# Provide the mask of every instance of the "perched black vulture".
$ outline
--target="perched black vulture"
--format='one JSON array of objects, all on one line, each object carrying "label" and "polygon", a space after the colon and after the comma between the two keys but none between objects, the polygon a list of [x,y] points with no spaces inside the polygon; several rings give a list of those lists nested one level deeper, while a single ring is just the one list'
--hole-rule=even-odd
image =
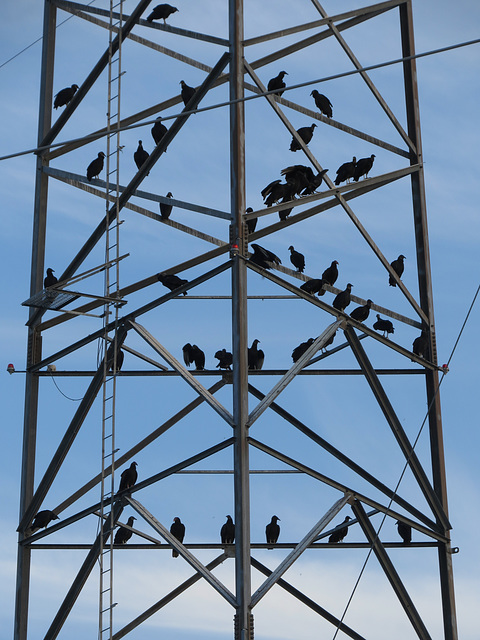
[{"label": "perched black vulture", "polygon": [[368,318],[370,311],[372,303],[373,304],[372,300],[368,299],[366,304],[362,306],[356,308],[350,313],[350,317],[359,322],[364,322]]},{"label": "perched black vulture", "polygon": [[254,249],[254,253],[250,257],[250,261],[259,266],[266,269],[270,269],[273,264],[279,265],[281,262],[280,258],[270,251],[264,248],[257,244],[252,243],[251,247]]},{"label": "perched black vulture", "polygon": [[30,533],[36,533],[34,532],[41,528],[46,528],[51,521],[59,518],[53,511],[49,510],[42,510],[37,513],[29,529]]},{"label": "perched black vulture", "polygon": [[[404,271],[404,264],[405,256],[401,254],[397,259],[392,261],[390,265],[400,279]],[[394,278],[389,274],[389,286],[396,286],[396,282]]]},{"label": "perched black vulture", "polygon": [[421,335],[416,338],[413,342],[412,350],[414,354],[424,359],[428,351],[428,340],[426,332],[422,331]]},{"label": "perched black vulture", "polygon": [[299,345],[293,350],[291,355],[292,357],[293,362],[297,362],[300,358],[307,350],[313,343],[315,339],[313,338],[309,338],[308,340],[304,342]]},{"label": "perched black vulture", "polygon": [[[160,208],[161,218],[165,220],[169,218],[173,207],[173,205],[162,202],[160,202]],[[169,191],[166,195],[167,198],[172,198],[173,196],[174,195],[170,192]]]},{"label": "perched black vulture", "polygon": [[316,90],[313,90],[310,95],[314,97],[314,100],[317,107],[322,114],[329,118],[331,118],[333,114],[333,106],[330,101],[325,95],[321,94]]},{"label": "perched black vulture", "polygon": [[360,177],[365,176],[365,178],[368,177],[368,174],[372,167],[374,162],[375,156],[373,153],[369,158],[360,158],[356,164],[353,177],[354,181],[358,181]]},{"label": "perched black vulture", "polygon": [[[296,132],[307,146],[313,137],[314,129],[317,125],[315,123],[308,127],[300,127]],[[290,146],[290,151],[294,152],[301,149],[301,146],[293,136]]]},{"label": "perched black vulture", "polygon": [[[184,539],[185,533],[185,525],[181,521],[179,517],[174,517],[174,520],[170,528],[170,532],[178,541],[182,543]],[[172,548],[172,555],[174,558],[179,556],[179,552]]]},{"label": "perched black vulture", "polygon": [[[166,274],[160,273],[156,276],[161,283],[172,291],[185,284],[189,281],[181,278],[174,274]],[[187,295],[186,290],[182,295]]]},{"label": "perched black vulture", "polygon": [[205,353],[196,345],[191,345],[189,342],[182,347],[184,361],[187,367],[195,363],[195,370],[203,370],[205,367]]},{"label": "perched black vulture", "polygon": [[233,354],[225,350],[227,349],[222,349],[215,353],[214,357],[220,361],[217,365],[217,368],[231,370],[231,366],[233,363]]},{"label": "perched black vulture", "polygon": [[256,339],[252,342],[252,346],[248,348],[248,369],[253,370],[261,370],[263,366],[264,360],[264,352],[257,346],[260,341]]},{"label": "perched black vulture", "polygon": [[[344,526],[339,529],[334,530],[332,534],[330,536],[328,540],[329,543],[338,543],[342,541],[346,536],[348,532],[348,526]],[[346,516],[344,521],[345,525],[351,518],[348,516]]]},{"label": "perched black vulture", "polygon": [[278,524],[279,519],[275,514],[271,519],[270,523],[266,527],[266,540],[267,544],[276,544],[279,536],[280,531],[280,527]]},{"label": "perched black vulture", "polygon": [[[132,537],[133,533],[131,530],[123,526],[121,526],[117,531],[114,538],[114,545],[121,545],[126,544],[128,540]],[[128,527],[133,527],[133,523],[136,519],[134,516],[130,516],[127,521]]]},{"label": "perched black vulture", "polygon": [[299,195],[303,190],[311,185],[315,177],[312,168],[302,165],[292,165],[281,170],[281,175],[285,177],[287,184],[291,185],[291,191],[292,195]]},{"label": "perched black vulture", "polygon": [[[250,234],[254,233],[256,226],[257,226],[258,218],[252,218],[246,221],[246,222],[248,233]],[[253,210],[250,206],[246,209],[246,213],[250,213],[254,211]]]},{"label": "perched black vulture", "polygon": [[158,20],[163,19],[165,25],[167,19],[173,13],[178,11],[178,9],[168,4],[160,4],[155,7],[147,18],[147,22],[151,22],[154,20]]},{"label": "perched black vulture", "polygon": [[231,516],[227,514],[227,521],[222,525],[220,533],[221,539],[222,544],[233,544],[235,537],[235,526]]},{"label": "perched black vulture", "polygon": [[[280,221],[285,221],[293,210],[293,207],[288,207],[290,208],[285,208],[278,211],[278,213]],[[281,204],[286,204],[286,203],[291,201],[291,197],[287,195],[283,197],[280,203]]]},{"label": "perched black vulture", "polygon": [[324,283],[328,284],[333,287],[338,277],[338,261],[334,260],[328,268],[323,271],[322,275],[322,279]]},{"label": "perched black vulture", "polygon": [[330,169],[324,169],[317,174],[313,179],[307,187],[302,191],[301,195],[304,196],[313,194],[321,185],[326,173]]},{"label": "perched black vulture", "polygon": [[313,295],[317,292],[319,296],[324,295],[324,291],[323,287],[324,281],[321,279],[312,278],[300,286],[302,290]]},{"label": "perched black vulture", "polygon": [[394,327],[391,321],[386,319],[381,318],[379,314],[376,314],[377,320],[373,325],[373,329],[379,331],[383,331],[383,337],[388,337],[388,334],[394,334]]},{"label": "perched black vulture", "polygon": [[403,541],[404,544],[407,544],[411,542],[412,538],[412,530],[411,526],[401,521],[396,521],[397,527],[398,532]]},{"label": "perched black vulture", "polygon": [[[116,372],[120,371],[122,367],[124,359],[124,352],[118,347],[116,358]],[[114,361],[114,355],[113,350],[107,361],[107,371],[113,371],[115,362]]]},{"label": "perched black vulture", "polygon": [[343,163],[337,170],[337,174],[335,180],[335,185],[340,185],[340,183],[345,181],[349,182],[350,179],[354,177],[355,170],[356,164],[356,157],[354,156],[351,162]]},{"label": "perched black vulture", "polygon": [[123,491],[124,490],[129,489],[134,486],[137,480],[138,476],[137,469],[136,471],[137,464],[136,462],[132,462],[129,468],[123,471],[120,478],[120,482],[119,491]]},{"label": "perched black vulture", "polygon": [[267,91],[272,91],[276,90],[274,95],[282,96],[283,92],[286,87],[284,80],[284,76],[289,74],[282,70],[277,76],[269,80],[267,87]]},{"label": "perched black vulture", "polygon": [[75,94],[79,87],[75,83],[71,87],[67,87],[58,92],[55,96],[54,103],[54,109],[57,109],[59,107],[67,105],[71,100]]},{"label": "perched black vulture", "polygon": [[152,136],[156,145],[158,145],[163,137],[168,131],[167,127],[161,122],[162,118],[158,117],[156,121],[151,130]]},{"label": "perched black vulture", "polygon": [[94,178],[98,177],[102,170],[103,171],[105,154],[103,152],[99,152],[97,158],[92,161],[87,168],[87,172],[86,175],[89,182]]},{"label": "perched black vulture", "polygon": [[281,183],[281,180],[275,180],[268,184],[261,192],[261,194],[267,207],[269,207],[279,202],[282,198],[286,201],[291,200],[294,195],[292,185],[288,183]]},{"label": "perched black vulture", "polygon": [[134,153],[134,160],[138,170],[139,170],[149,157],[149,153],[143,148],[142,140],[139,140],[138,146],[136,151]]},{"label": "perched black vulture", "polygon": [[335,298],[332,304],[332,306],[338,310],[343,312],[346,307],[350,304],[351,298],[351,289],[353,285],[350,283],[348,283],[345,290],[341,291]]},{"label": "perched black vulture", "polygon": [[58,280],[53,274],[54,270],[48,267],[46,272],[47,274],[44,280],[44,288],[46,288],[50,287],[54,285],[58,282]]},{"label": "perched black vulture", "polygon": [[195,94],[196,90],[195,88],[188,85],[182,80],[180,82],[182,88],[181,91],[181,96],[185,106],[189,103],[194,94]]},{"label": "perched black vulture", "polygon": [[303,273],[305,266],[305,259],[304,255],[296,251],[292,245],[288,249],[290,252],[290,260],[291,262],[298,272]]}]

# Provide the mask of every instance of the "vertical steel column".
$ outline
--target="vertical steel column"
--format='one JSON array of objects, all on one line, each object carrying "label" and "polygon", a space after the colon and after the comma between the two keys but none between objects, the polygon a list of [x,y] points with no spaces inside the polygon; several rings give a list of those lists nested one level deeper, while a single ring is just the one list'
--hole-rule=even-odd
[{"label": "vertical steel column", "polygon": [[[412,195],[419,285],[420,305],[429,318],[430,351],[432,362],[437,363],[432,285],[430,263],[422,148],[417,80],[416,60],[412,59],[404,62],[404,78],[408,133],[416,148],[416,154],[411,153],[411,164],[419,163],[420,169],[411,175]],[[429,424],[433,482],[434,489],[442,503],[445,512],[448,517],[448,509],[440,397],[438,390],[438,375],[436,371],[426,370],[426,389],[429,412]],[[446,543],[438,546],[445,640],[454,640],[458,639],[454,593],[452,558],[450,540]],[[407,1],[399,7],[403,57],[415,55],[412,5],[411,0]],[[449,532],[445,530],[445,536],[449,539]]]},{"label": "vertical steel column", "polygon": [[[38,405],[39,378],[36,373],[28,373],[28,366],[41,360],[42,352],[40,335],[34,326],[28,326],[25,392],[25,403],[20,498],[19,520],[21,520],[33,495],[35,466]],[[30,295],[32,296],[43,288],[48,187],[48,177],[42,170],[47,163],[40,154],[37,158],[33,226]],[[51,120],[53,89],[53,74],[55,51],[56,7],[46,0],[44,7],[44,18],[39,115],[38,140],[39,144],[51,127]],[[18,545],[17,558],[17,573],[14,630],[14,640],[26,640],[27,636],[31,556],[31,550],[26,546]],[[34,314],[36,309],[30,308],[30,319]],[[24,533],[19,533],[19,540],[24,539]]]},{"label": "vertical steel column", "polygon": [[[251,637],[251,620],[250,611],[251,593],[250,558],[249,452],[247,438],[248,398],[247,335],[247,276],[245,262],[243,258],[246,254],[243,215],[245,211],[245,138],[244,102],[233,102],[230,107],[231,209],[232,213],[231,236],[233,261],[232,270],[232,339],[233,361],[233,407],[235,439],[234,452],[235,535],[236,596],[237,600],[236,621],[235,627],[238,633],[237,640],[246,640]],[[244,74],[243,55],[243,0],[229,0],[230,76],[230,100],[235,101],[244,97],[243,78]]]}]

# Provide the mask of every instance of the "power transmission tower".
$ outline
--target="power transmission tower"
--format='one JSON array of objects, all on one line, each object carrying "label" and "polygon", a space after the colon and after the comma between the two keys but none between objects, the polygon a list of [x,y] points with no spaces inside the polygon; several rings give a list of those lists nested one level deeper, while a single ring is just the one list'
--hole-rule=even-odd
[{"label": "power transmission tower", "polygon": [[[262,605],[280,589],[316,616],[316,632],[359,639],[374,637],[350,611],[346,593],[319,594],[289,578],[295,568],[321,559],[326,569],[348,553],[361,574],[375,564],[402,616],[404,628],[423,640],[435,636],[401,576],[406,555],[424,553],[434,565],[445,640],[457,639],[444,460],[437,360],[423,172],[411,0],[391,1],[329,16],[318,0],[307,3],[309,21],[245,39],[243,2],[228,0],[228,35],[209,35],[175,26],[180,22],[147,20],[150,1],[143,0],[127,15],[121,2],[107,10],[57,0],[45,2],[45,9],[33,245],[28,348],[15,627],[15,640],[27,640],[32,552],[84,550],[83,562],[60,600],[44,637],[50,640],[68,632],[69,615],[92,580],[100,590],[98,637],[120,640],[200,582],[226,602],[234,618],[234,639],[249,640],[263,631]],[[360,82],[386,123],[376,132],[362,130],[357,119],[346,124],[318,106],[306,95],[326,78],[298,83],[303,92],[267,90],[274,62],[306,70],[310,77],[319,74],[314,65],[304,67],[327,45],[347,57],[350,70],[331,75],[330,82]],[[57,8],[108,32],[108,46],[52,126],[51,121]],[[69,262],[53,289],[43,289],[47,231],[47,192],[60,185],[107,207],[105,215],[81,244],[68,242]],[[123,76],[128,73],[130,47],[135,43],[153,51],[165,61],[204,73],[185,106],[177,92],[156,105],[152,102],[126,118],[120,117]],[[346,34],[388,18],[397,21],[401,43],[404,125],[347,43]],[[158,562],[171,562],[172,549],[194,572],[170,587],[162,585],[129,624],[115,625],[116,594],[136,586],[113,575],[113,558],[130,553],[154,555],[151,572],[159,576]],[[418,292],[406,285],[386,254],[398,246],[392,232],[373,232],[375,220],[353,206],[383,213],[386,191],[404,199],[410,226],[413,218]],[[41,380],[48,377],[66,381],[86,378],[90,381],[67,425],[59,412],[45,471],[36,458],[38,425],[42,425]],[[329,249],[356,288],[350,293],[344,274],[338,284],[317,272],[289,269],[256,242],[308,244],[341,222]],[[84,137],[54,147],[68,122],[80,117],[83,102],[108,69],[108,125]],[[313,151],[318,135],[324,143],[338,135],[346,161],[354,144],[369,150],[363,170],[358,154],[352,178],[329,174]],[[152,151],[123,187],[119,168],[121,151],[128,127],[144,124]],[[302,516],[295,529],[284,516],[279,542],[263,541],[263,520],[259,542],[258,515],[279,502],[279,487],[301,497],[283,509]],[[192,518],[207,502],[211,508],[234,506],[235,543],[220,543],[219,525],[209,531]],[[332,300],[343,292],[346,298],[396,325],[395,341],[388,326],[382,335]],[[83,149],[106,148],[106,169],[87,179],[68,161]],[[194,373],[179,361],[179,335],[191,335],[190,342],[209,343],[207,367],[198,364]],[[415,424],[404,425],[403,404],[423,407],[426,396],[429,442],[418,451]],[[173,166],[183,168],[176,184],[186,195],[162,196],[152,179],[158,166],[171,179]],[[171,38],[215,52],[213,66],[167,47],[165,37]],[[168,528],[174,501],[193,515],[182,542]],[[140,252],[121,255],[120,244],[136,248],[136,228],[123,230],[122,215],[149,227]],[[359,425],[381,457],[367,458],[352,434],[352,418],[362,413]],[[246,213],[248,203],[271,178],[245,171],[249,165],[274,173],[264,205]],[[118,475],[141,456],[139,481],[118,492]],[[249,346],[261,331],[266,367],[249,362]],[[212,367],[211,356],[231,339],[232,366]],[[61,519],[36,532],[30,528],[37,512],[48,509]],[[206,122],[218,129],[218,145],[213,140],[185,141],[184,132],[201,134]],[[214,160],[216,148],[224,148],[228,130],[229,188],[223,190],[224,157]],[[112,535],[118,525],[135,534],[126,545],[114,545]],[[249,152],[247,123],[266,116],[265,126],[253,127],[258,138]],[[300,336],[316,332],[290,366],[290,354]],[[79,370],[76,362],[87,362],[99,340],[102,346],[94,369]],[[168,128],[152,143],[149,130],[160,113]],[[86,443],[77,444],[86,431],[90,457],[98,447],[97,465],[83,465]],[[88,542],[72,541],[81,524],[83,536],[91,521],[98,526]],[[270,151],[260,140],[277,122],[282,135],[264,139],[279,145]],[[282,154],[290,140],[296,164],[287,172]],[[68,327],[69,344],[60,348],[52,337]],[[314,139],[309,142],[293,121],[306,122]],[[196,173],[212,176],[205,190],[191,177]],[[173,206],[174,216],[151,210],[158,203]],[[351,255],[367,256],[364,276]],[[135,512],[138,525],[125,524],[124,510]],[[363,294],[361,283],[374,282],[376,294]],[[185,424],[187,429],[172,446],[170,435]],[[212,475],[215,479],[213,503],[205,487]],[[197,205],[191,182],[199,194],[212,200]],[[180,249],[169,239],[186,237]],[[396,522],[405,540],[394,538]],[[50,166],[59,157],[66,169]],[[217,191],[229,193],[229,207]],[[196,251],[205,241],[214,249]],[[320,419],[317,402],[329,417]],[[400,393],[390,381],[402,380]],[[379,306],[383,294],[389,306]]]}]

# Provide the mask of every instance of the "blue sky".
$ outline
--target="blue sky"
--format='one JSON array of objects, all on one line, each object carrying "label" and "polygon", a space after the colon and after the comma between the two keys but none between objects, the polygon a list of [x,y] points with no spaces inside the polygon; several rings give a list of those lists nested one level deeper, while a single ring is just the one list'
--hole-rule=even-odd
[{"label": "blue sky", "polygon": [[[478,156],[479,44],[417,61],[439,364],[448,360],[479,283]],[[25,376],[5,373],[9,362],[24,370],[27,310],[20,303],[28,298],[35,159],[28,155],[1,162],[3,307],[0,337],[4,372],[0,389],[4,409],[0,575],[1,593],[0,628],[12,630]],[[477,638],[476,604],[480,593],[478,538],[479,514],[477,375],[479,311],[476,303],[441,388],[452,541],[461,551],[454,558],[459,636],[466,640]],[[296,379],[281,396],[282,405],[394,487],[403,465],[363,379]],[[343,213],[336,209],[259,241],[289,264],[287,247],[292,244],[307,257],[306,274],[317,278],[333,258],[340,262],[339,287],[352,281],[354,294],[413,318],[413,311],[397,290],[386,285],[387,277]],[[229,209],[228,111],[224,108],[193,116],[143,184],[141,189],[222,210]],[[179,476],[145,492],[140,499],[167,527],[177,514],[186,522],[189,542],[215,540],[227,513],[233,512],[232,482],[224,477],[196,476]],[[252,477],[252,541],[262,541],[264,527],[274,512],[281,518],[283,541],[299,540],[340,495],[333,490],[297,476]],[[11,154],[36,146],[41,43],[0,67],[0,156]],[[207,367],[215,368],[214,351],[231,345],[228,301],[205,302],[181,299],[138,319],[179,359],[184,342],[196,342],[207,352]],[[131,283],[203,252],[212,246],[126,211],[120,251],[131,254],[122,264],[121,283]],[[412,217],[408,183],[402,181],[356,200],[353,209],[389,260],[403,252],[407,257],[403,282],[417,296]],[[254,302],[249,309],[249,340],[258,337],[266,354],[266,368],[288,368],[292,348],[323,330],[331,318],[296,302]],[[195,397],[193,391],[174,380],[120,378],[118,442],[122,452]],[[205,73],[129,42],[124,48],[123,116],[130,114],[178,94],[180,79],[198,86]],[[290,136],[263,101],[251,101],[246,107],[247,203],[255,209],[262,207],[260,192],[288,164],[304,162],[288,150]],[[51,180],[46,263],[60,273],[104,214],[104,205],[92,196]],[[127,622],[191,572],[184,562],[172,563],[169,553],[141,554],[123,552],[116,562],[116,577],[136,585],[116,609],[116,625]],[[142,629],[142,638],[158,637],[159,631],[175,632],[178,638],[231,637],[231,608],[209,589],[198,586]],[[364,550],[341,555],[306,555],[286,576],[340,617],[363,562]],[[424,52],[478,38],[480,8],[465,0],[456,3],[415,0],[414,5],[416,50]],[[137,458],[141,479],[230,436],[225,424],[205,406]],[[373,618],[377,623],[368,638],[404,638],[408,626],[371,560],[345,620],[364,634]],[[42,637],[82,557],[39,550],[32,571],[31,638]],[[83,80],[106,45],[106,32],[74,18],[58,29],[54,91]],[[60,393],[48,377],[41,381],[37,480],[41,475],[78,402],[89,378],[57,378]],[[334,103],[334,118],[399,146],[400,140],[357,76],[317,85]],[[327,126],[317,127],[310,148],[333,180],[337,166],[352,158],[377,154],[371,177],[406,166],[406,160]],[[275,588],[255,613],[257,635],[288,640],[298,637],[298,619],[307,638],[333,635],[333,630]],[[351,65],[335,42],[329,40],[257,72],[264,83],[285,68],[289,85],[348,71]],[[97,402],[45,507],[56,505],[99,468],[99,409]],[[42,35],[42,2],[5,0],[0,31],[0,65]],[[394,554],[434,637],[440,637],[435,553]],[[356,482],[298,434],[266,412],[251,435],[345,482]],[[396,11],[349,32],[344,36],[364,66],[400,57]],[[316,18],[315,10],[308,0],[295,2],[295,16],[285,1],[245,4],[247,38]],[[421,381],[381,379],[411,440],[415,439],[426,409]],[[170,24],[224,37],[227,27],[225,2],[183,0]],[[104,126],[106,87],[103,75],[59,138],[65,141]],[[74,640],[96,628],[97,587],[93,579],[79,600],[64,631]],[[139,28],[138,33],[212,66],[219,57],[219,47]],[[50,353],[99,328],[99,319],[72,320],[44,337],[44,353]],[[387,67],[370,75],[403,124],[401,68]],[[134,174],[133,153],[141,137],[148,152],[154,149],[148,126],[122,134],[121,183],[126,184]],[[224,240],[229,232],[224,221],[174,209],[172,219]],[[52,162],[53,167],[80,174],[104,146],[96,141]],[[96,343],[57,363],[57,368],[93,369],[96,361]],[[367,349],[375,366],[409,366],[401,358],[370,342]],[[229,278],[224,274],[199,288],[199,295],[229,294]],[[67,541],[90,542],[95,534],[94,519],[72,528]],[[251,275],[248,291],[269,296],[279,291],[268,281]],[[165,292],[159,285],[129,298],[128,311]],[[398,323],[393,340],[409,349],[416,330]],[[313,109],[309,86],[284,95],[293,101]],[[278,40],[247,50],[249,62],[277,48]],[[407,473],[401,493],[421,505],[421,498]],[[360,6],[353,1],[323,3],[329,14]],[[347,350],[330,358],[332,368],[354,366]],[[278,468],[278,464],[254,451],[252,468]],[[282,560],[282,551],[257,553],[269,567]],[[205,106],[228,99],[225,87],[206,96]],[[232,589],[232,564],[225,564],[216,574]],[[304,115],[284,109],[296,128],[311,123]],[[229,468],[231,455],[219,454],[211,468]],[[253,381],[265,393],[277,379],[261,377]],[[423,460],[429,455],[426,431],[417,445]],[[102,250],[96,249],[84,268],[101,263]],[[140,338],[129,334],[127,344],[135,349],[145,348]],[[184,274],[190,280],[212,267],[208,264]],[[395,540],[393,523],[386,523],[385,540]],[[102,281],[93,279],[84,286],[98,293]],[[278,219],[274,213],[260,219],[259,228]],[[138,368],[138,361],[127,355],[124,368]],[[85,497],[82,506],[96,502],[96,491]],[[357,525],[348,537],[364,541]],[[228,389],[217,395],[230,408]],[[134,202],[157,212],[155,203]],[[203,551],[199,557],[207,563],[211,556]],[[208,387],[214,377],[200,379]],[[135,3],[125,2],[127,13]]]}]

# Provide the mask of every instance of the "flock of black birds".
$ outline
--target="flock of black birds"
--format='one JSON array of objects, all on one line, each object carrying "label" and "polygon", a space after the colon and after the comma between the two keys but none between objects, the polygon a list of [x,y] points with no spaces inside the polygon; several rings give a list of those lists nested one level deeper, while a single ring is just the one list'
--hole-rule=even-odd
[{"label": "flock of black birds", "polygon": [[[134,460],[128,468],[121,473],[118,494],[129,490],[135,485],[138,478],[137,464]],[[37,513],[29,529],[31,535],[41,528],[46,528],[51,521],[59,519],[53,511],[43,510]],[[270,522],[265,526],[266,545],[273,545],[277,543],[280,534],[279,517],[273,514]],[[126,544],[133,534],[131,528],[136,517],[130,516],[127,521],[127,526],[121,526],[117,529],[114,539],[114,544],[119,545]],[[221,544],[232,544],[235,539],[235,526],[231,516],[227,515],[227,521],[221,526],[220,534]],[[348,523],[352,518],[346,516],[342,526],[337,526],[328,538],[328,543],[339,543],[345,538],[348,532]],[[183,544],[186,527],[176,515],[170,528],[170,533]],[[412,535],[411,527],[405,523],[396,520],[398,532],[404,543],[410,543]],[[173,548],[172,557],[178,557],[178,552]]]}]

